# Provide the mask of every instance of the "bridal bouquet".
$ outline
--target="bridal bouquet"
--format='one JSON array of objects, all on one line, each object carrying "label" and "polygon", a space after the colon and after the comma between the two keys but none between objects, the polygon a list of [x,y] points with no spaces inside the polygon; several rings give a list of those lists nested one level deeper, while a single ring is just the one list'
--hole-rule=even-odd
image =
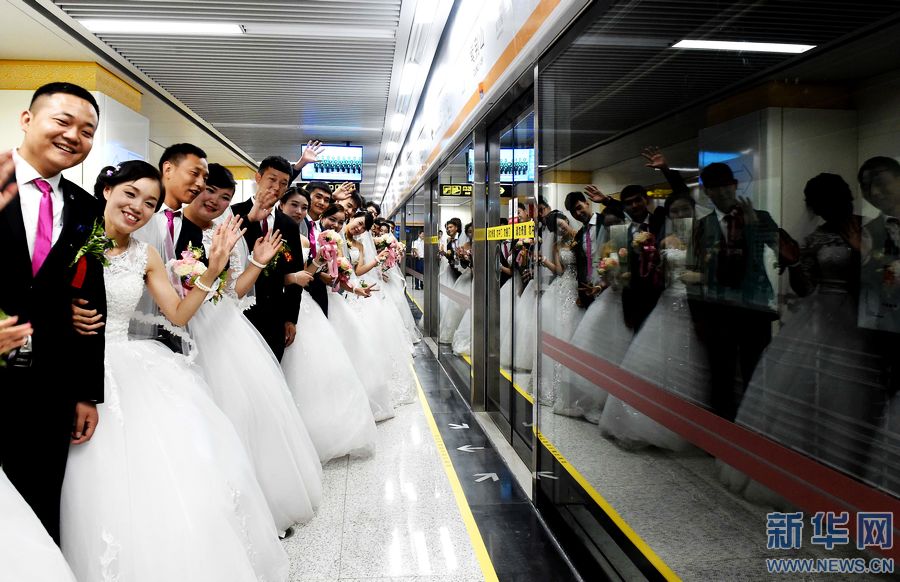
[{"label": "bridal bouquet", "polygon": [[115,247],[116,243],[106,235],[102,221],[99,219],[95,221],[87,241],[78,251],[69,267],[76,266],[76,271],[71,283],[72,287],[78,289],[82,288],[87,271],[87,257],[95,257],[104,267],[109,265],[109,261],[105,254],[107,250]]},{"label": "bridal bouquet", "polygon": [[655,236],[651,233],[642,231],[634,234],[632,241],[632,245],[639,258],[639,273],[642,278],[649,278],[654,285],[661,285],[663,272],[661,266],[661,258]]},{"label": "bridal bouquet", "polygon": [[395,265],[398,260],[399,244],[393,234],[388,233],[374,238],[374,241],[376,248],[379,252],[387,249],[388,253],[387,257],[382,265],[382,270],[386,271]]},{"label": "bridal bouquet", "polygon": [[342,282],[343,283],[347,284],[353,271],[352,263],[345,257],[341,256],[336,261],[337,275],[334,279],[333,284],[333,289],[337,290]]},{"label": "bridal bouquet", "polygon": [[[197,281],[207,270],[207,266],[201,260],[204,252],[202,248],[194,247],[190,242],[187,249],[181,253],[181,259],[173,259],[168,262],[167,266],[177,279],[180,284],[179,294],[184,297],[194,288]],[[224,292],[224,280],[227,276],[227,270],[225,270],[219,276],[212,300],[215,304],[220,300]]]},{"label": "bridal bouquet", "polygon": [[318,236],[317,241],[319,249],[318,254],[321,259],[326,263],[328,275],[332,280],[336,281],[339,273],[338,259],[341,258],[338,249],[338,245],[343,240],[337,232],[333,230],[327,230],[321,232]]}]

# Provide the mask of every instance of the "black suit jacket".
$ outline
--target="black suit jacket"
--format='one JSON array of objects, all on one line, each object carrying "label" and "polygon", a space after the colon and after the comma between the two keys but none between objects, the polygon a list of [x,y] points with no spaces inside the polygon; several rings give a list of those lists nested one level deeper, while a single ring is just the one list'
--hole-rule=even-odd
[{"label": "black suit jacket", "polygon": [[[326,283],[316,274],[305,289],[310,296],[319,306],[325,316],[328,317],[328,292]],[[307,232],[305,236],[309,237],[311,219],[306,218],[304,226]],[[311,251],[306,265],[310,265],[315,258]],[[320,234],[320,230],[316,229],[316,235]],[[318,253],[318,244],[316,240],[316,249]]]},{"label": "black suit jacket", "polygon": [[[303,269],[302,252],[298,227],[294,221],[276,209],[274,223],[274,228],[280,231],[284,240],[291,250],[291,260],[279,259],[276,268],[269,274],[263,273],[258,278],[255,287],[256,304],[247,311],[247,315],[264,335],[263,326],[271,330],[280,329],[282,334],[285,322],[297,323],[302,289],[295,285],[290,285],[286,288],[284,284],[284,275]],[[232,206],[233,214],[244,218],[245,238],[251,253],[257,239],[262,236],[262,230],[259,222],[251,222],[246,219],[252,207],[252,199]]]},{"label": "black suit jacket", "polygon": [[701,273],[702,283],[688,286],[689,299],[728,305],[734,307],[758,310],[772,320],[777,319],[777,313],[769,306],[774,297],[774,292],[766,271],[764,260],[764,250],[767,246],[778,252],[779,231],[777,225],[767,211],[756,210],[757,220],[755,224],[745,224],[743,246],[745,267],[742,278],[735,283],[718,281],[721,246],[726,243],[717,214],[713,212],[695,222],[693,269]]},{"label": "black suit jacket", "polygon": [[592,274],[588,272],[587,259],[587,253],[585,247],[585,235],[588,228],[592,228],[591,236],[593,241],[597,241],[602,235],[603,218],[599,213],[595,213],[595,223],[593,226],[589,224],[583,225],[576,235],[575,239],[577,244],[573,246],[572,250],[575,257],[577,278],[579,285],[579,302],[583,308],[587,308],[593,301],[594,297],[583,292],[580,287],[591,284]]},{"label": "black suit jacket", "polygon": [[33,355],[31,370],[37,377],[50,383],[45,386],[9,386],[8,367],[0,368],[0,386],[11,389],[34,390],[40,388],[57,401],[85,401],[102,402],[104,395],[104,336],[101,328],[95,336],[83,336],[75,332],[72,320],[71,303],[75,297],[87,299],[89,306],[105,316],[106,300],[102,263],[91,256],[86,261],[87,270],[81,288],[76,290],[72,285],[76,267],[70,266],[77,252],[86,242],[96,220],[102,218],[103,207],[100,202],[72,182],[62,177],[59,188],[65,200],[63,212],[63,228],[39,272],[33,277],[19,197],[15,198],[0,213],[0,246],[8,260],[3,283],[0,287],[0,307],[9,315],[18,315],[20,323],[31,322],[33,329],[32,343]]}]

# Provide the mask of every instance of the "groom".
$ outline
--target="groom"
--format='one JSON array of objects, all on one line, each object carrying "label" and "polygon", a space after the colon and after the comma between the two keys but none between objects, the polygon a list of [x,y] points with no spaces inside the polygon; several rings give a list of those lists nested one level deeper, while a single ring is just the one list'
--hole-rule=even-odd
[{"label": "groom", "polygon": [[[4,437],[0,441],[0,466],[32,508],[55,541],[59,543],[60,496],[70,444],[82,444],[91,438],[98,423],[96,404],[104,400],[104,338],[101,325],[93,335],[78,335],[72,327],[73,270],[70,266],[79,250],[88,240],[94,221],[102,217],[103,206],[92,196],[62,176],[60,172],[78,165],[88,156],[99,120],[99,108],[94,97],[84,88],[68,83],[50,83],[39,88],[33,95],[29,108],[19,116],[24,138],[19,148],[0,157],[0,188],[0,247],[6,252],[6,274],[0,289],[0,308],[22,324],[29,322],[33,333],[25,345],[1,357],[0,378],[5,403]],[[88,308],[105,315],[106,308],[102,266],[98,261],[88,260],[88,271],[78,295],[88,301]],[[11,196],[12,184],[16,184],[18,196]]]}]

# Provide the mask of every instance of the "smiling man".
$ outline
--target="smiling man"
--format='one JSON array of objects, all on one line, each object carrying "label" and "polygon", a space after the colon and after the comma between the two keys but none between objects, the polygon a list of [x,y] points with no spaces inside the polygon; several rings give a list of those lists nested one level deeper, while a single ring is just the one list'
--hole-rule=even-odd
[{"label": "smiling man", "polygon": [[[51,83],[38,89],[19,121],[25,137],[17,150],[2,156],[4,167],[12,160],[18,196],[4,197],[5,206],[0,209],[0,246],[7,254],[3,283],[0,287],[0,307],[26,329],[21,341],[12,353],[1,355],[5,365],[0,368],[0,385],[3,389],[6,438],[0,440],[0,466],[33,509],[53,538],[59,543],[60,494],[70,443],[79,444],[90,439],[99,421],[96,404],[104,400],[103,366],[104,350],[102,328],[92,335],[77,335],[72,325],[73,270],[70,266],[78,249],[85,244],[95,220],[102,216],[102,206],[92,196],[62,176],[60,172],[78,165],[89,155],[99,120],[99,108],[93,96],[84,88],[68,83]],[[106,307],[101,264],[91,264],[78,296],[86,298],[102,317]],[[6,166],[0,174],[7,176]]]}]

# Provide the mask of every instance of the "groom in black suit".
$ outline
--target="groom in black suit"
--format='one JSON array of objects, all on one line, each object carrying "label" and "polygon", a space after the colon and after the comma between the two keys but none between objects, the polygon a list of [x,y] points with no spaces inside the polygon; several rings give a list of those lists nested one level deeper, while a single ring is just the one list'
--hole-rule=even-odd
[{"label": "groom in black suit", "polygon": [[[722,163],[712,163],[701,171],[701,181],[704,191],[715,206],[714,211],[695,223],[693,269],[700,274],[699,281],[688,286],[688,298],[696,329],[708,349],[711,375],[711,402],[714,412],[727,419],[734,420],[744,391],[765,348],[771,340],[771,325],[779,316],[773,307],[774,290],[767,274],[764,259],[766,246],[776,252],[782,269],[799,261],[799,245],[778,226],[768,212],[754,209],[748,199],[736,197],[737,183],[729,166]],[[740,374],[740,383],[735,382],[738,370]]]},{"label": "groom in black suit", "polygon": [[247,245],[251,251],[257,239],[274,230],[279,230],[290,251],[290,258],[283,256],[279,258],[275,268],[260,275],[255,286],[256,304],[244,313],[264,338],[278,359],[282,358],[285,348],[294,342],[302,290],[296,285],[285,285],[285,276],[302,270],[302,251],[297,224],[290,218],[273,207],[286,191],[291,174],[291,166],[283,157],[271,156],[263,160],[255,176],[257,191],[252,199],[231,206],[234,215],[243,217]]},{"label": "groom in black suit", "polygon": [[[20,123],[25,136],[20,148],[0,158],[0,179],[6,187],[0,205],[0,246],[7,255],[6,275],[0,289],[0,309],[17,318],[17,323],[29,322],[33,331],[29,343],[3,356],[0,378],[4,401],[4,436],[0,441],[0,466],[34,511],[55,541],[59,543],[60,496],[70,444],[82,444],[90,439],[99,421],[96,405],[104,400],[104,338],[101,325],[92,335],[79,335],[72,326],[72,303],[75,295],[88,301],[86,307],[103,316],[106,310],[102,265],[92,257],[85,261],[85,276],[76,283],[73,261],[77,252],[86,243],[95,220],[102,218],[103,204],[61,175],[62,171],[80,164],[88,156],[99,120],[99,108],[93,96],[82,87],[66,83],[51,83],[36,90],[28,109],[21,114]],[[9,195],[16,188],[19,196]]]}]

